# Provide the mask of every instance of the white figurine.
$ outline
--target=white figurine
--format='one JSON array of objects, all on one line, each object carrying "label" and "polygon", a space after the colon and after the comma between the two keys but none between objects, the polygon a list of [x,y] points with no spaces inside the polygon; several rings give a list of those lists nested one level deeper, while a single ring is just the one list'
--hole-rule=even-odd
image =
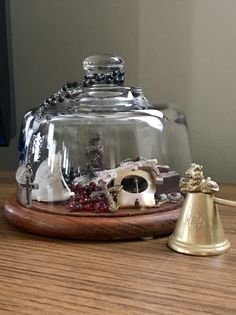
[{"label": "white figurine", "polygon": [[38,189],[32,189],[32,200],[36,200],[42,202],[55,202],[67,200],[74,194],[69,188],[64,179],[61,168],[61,153],[59,152],[52,156],[55,158],[48,158],[43,161],[36,172],[35,178],[34,182],[38,184]]}]

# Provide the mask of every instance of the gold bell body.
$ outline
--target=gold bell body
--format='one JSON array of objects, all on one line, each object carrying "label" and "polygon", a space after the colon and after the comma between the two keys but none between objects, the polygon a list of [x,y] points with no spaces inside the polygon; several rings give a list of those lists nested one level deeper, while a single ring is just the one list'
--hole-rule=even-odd
[{"label": "gold bell body", "polygon": [[[215,198],[213,192],[219,190],[218,185],[209,178],[208,179],[204,179],[201,169],[203,168],[196,164],[192,164],[190,169],[186,173],[186,178],[183,178],[180,183],[180,187],[182,191],[187,192],[187,195],[173,234],[168,238],[168,246],[178,252],[193,255],[199,255],[203,256],[212,255],[219,255],[230,249],[230,243],[225,237],[223,227],[217,206],[217,202],[220,199]],[[201,173],[199,177],[199,172]]]},{"label": "gold bell body", "polygon": [[216,203],[214,201],[214,194],[196,193],[188,193],[174,232],[170,237],[168,241],[168,246],[177,251],[182,253],[194,255],[218,255],[223,253],[229,249],[230,244],[225,237],[223,228]]}]

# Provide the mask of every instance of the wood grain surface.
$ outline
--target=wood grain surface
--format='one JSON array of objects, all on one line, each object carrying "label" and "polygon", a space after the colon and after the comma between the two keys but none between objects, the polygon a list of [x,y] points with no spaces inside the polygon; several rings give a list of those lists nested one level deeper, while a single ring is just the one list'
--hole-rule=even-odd
[{"label": "wood grain surface", "polygon": [[[12,173],[0,172],[0,314],[28,314],[32,315],[71,314],[96,314],[100,315],[113,314],[121,315],[126,314],[132,314],[136,315],[151,314],[169,315],[176,314],[186,315],[193,314],[210,314],[225,315],[236,314],[236,210],[225,206],[219,206],[220,212],[225,229],[226,237],[231,241],[231,249],[225,255],[208,257],[197,257],[177,254],[166,247],[167,237],[149,240],[105,242],[95,242],[75,241],[42,237],[20,231],[9,224],[2,214],[4,201],[15,191],[14,177]],[[236,200],[236,186],[230,185],[223,185],[218,196]]]},{"label": "wood grain surface", "polygon": [[173,231],[177,220],[179,216],[180,209],[183,199],[176,203],[165,203],[159,208],[153,208],[145,210],[126,209],[122,212],[123,208],[115,213],[105,213],[100,215],[92,213],[85,213],[71,214],[67,212],[63,213],[42,210],[35,207],[29,208],[22,207],[17,201],[14,193],[11,197],[6,200],[4,207],[4,215],[13,225],[26,231],[45,236],[85,240],[120,240],[135,239],[144,237],[170,235]]}]

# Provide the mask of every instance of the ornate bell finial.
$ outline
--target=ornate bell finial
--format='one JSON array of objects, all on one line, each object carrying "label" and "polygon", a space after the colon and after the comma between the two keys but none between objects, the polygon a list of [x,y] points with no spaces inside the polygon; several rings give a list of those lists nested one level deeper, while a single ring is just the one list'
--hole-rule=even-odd
[{"label": "ornate bell finial", "polygon": [[180,180],[180,187],[181,191],[187,193],[187,195],[174,231],[168,240],[168,246],[177,252],[193,255],[218,255],[223,253],[230,248],[230,244],[225,237],[217,206],[217,204],[225,204],[236,207],[236,202],[215,198],[213,193],[219,190],[219,186],[216,182],[212,181],[210,177],[204,178],[202,167],[201,165],[193,163],[186,172],[185,177]]}]

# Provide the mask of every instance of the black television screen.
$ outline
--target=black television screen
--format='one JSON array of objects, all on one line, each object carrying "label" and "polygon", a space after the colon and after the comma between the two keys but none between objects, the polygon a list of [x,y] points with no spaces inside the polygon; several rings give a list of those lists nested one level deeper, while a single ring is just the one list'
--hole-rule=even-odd
[{"label": "black television screen", "polygon": [[16,131],[15,110],[14,92],[13,69],[12,53],[11,40],[10,17],[10,0],[0,0],[0,146],[8,146],[11,138],[15,135]]}]

